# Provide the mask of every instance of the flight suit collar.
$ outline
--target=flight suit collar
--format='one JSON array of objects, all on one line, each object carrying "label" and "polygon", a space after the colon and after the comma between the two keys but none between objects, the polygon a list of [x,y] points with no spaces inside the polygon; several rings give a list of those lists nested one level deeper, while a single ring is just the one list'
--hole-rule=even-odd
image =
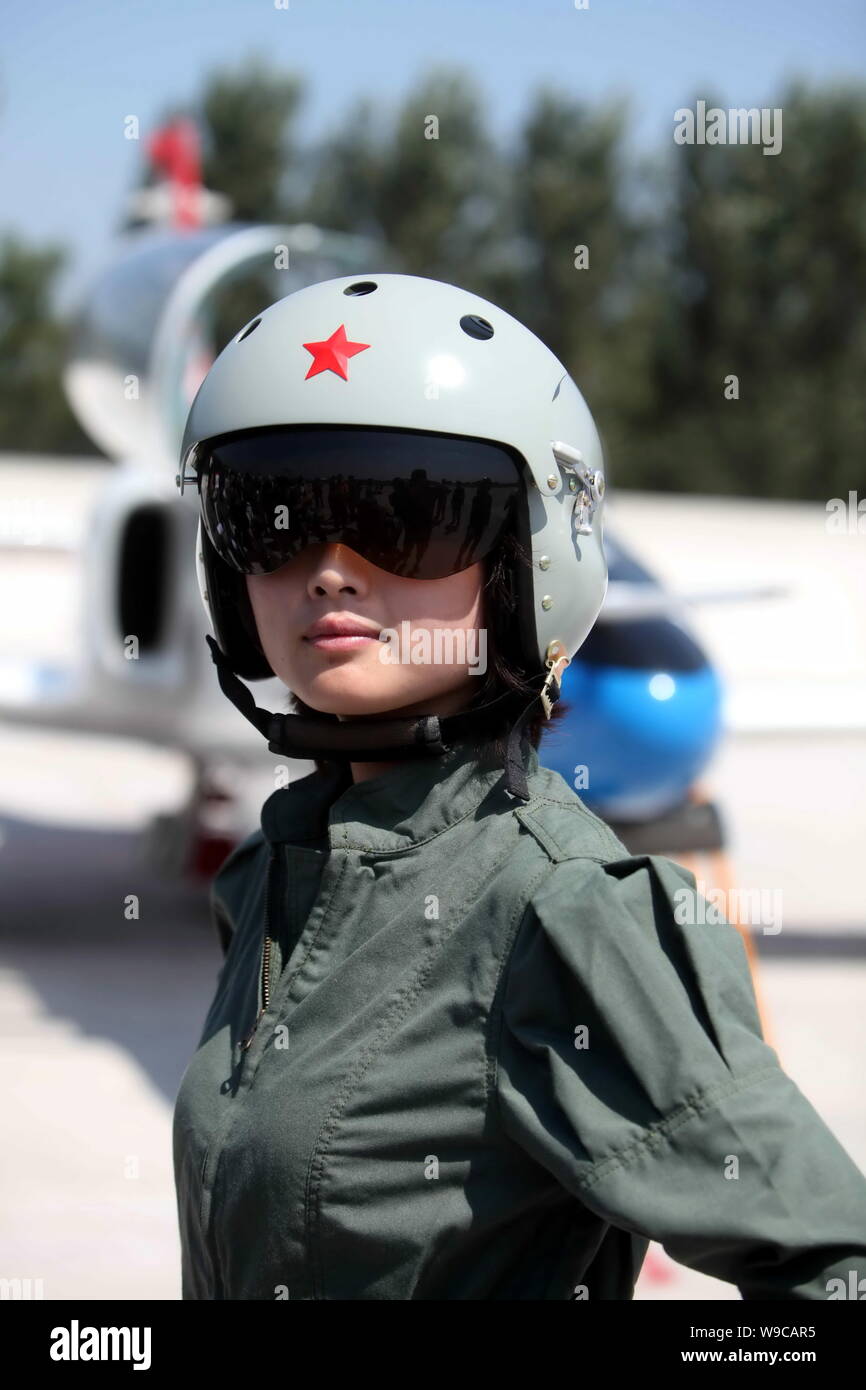
[{"label": "flight suit collar", "polygon": [[[348,765],[306,776],[273,793],[262,806],[261,825],[265,838],[271,842],[303,844],[326,836],[331,849],[342,848],[382,852],[402,851],[430,839],[475,811],[497,787],[504,809],[513,805],[504,788],[504,773],[501,767],[485,767],[472,745],[458,742],[444,756],[407,761],[375,777],[353,784]],[[524,742],[525,767],[530,785],[539,772],[538,753],[528,742]]]}]

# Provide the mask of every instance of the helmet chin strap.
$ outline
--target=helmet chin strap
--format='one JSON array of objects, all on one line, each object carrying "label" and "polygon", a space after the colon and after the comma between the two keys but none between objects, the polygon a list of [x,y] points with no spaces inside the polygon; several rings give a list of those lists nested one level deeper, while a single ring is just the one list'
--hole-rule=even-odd
[{"label": "helmet chin strap", "polygon": [[[451,742],[467,734],[482,734],[488,724],[488,713],[512,695],[508,691],[477,709],[442,718],[434,714],[377,720],[347,719],[333,726],[303,715],[274,713],[257,706],[250,691],[235,674],[215,639],[206,634],[222,692],[268,741],[269,751],[282,756],[343,762],[394,761],[444,755]],[[558,680],[539,676],[539,691],[528,703],[510,730],[505,761],[506,789],[513,796],[526,801],[530,799],[521,747],[523,725],[541,696],[542,685],[546,685],[551,706],[560,696]]]}]

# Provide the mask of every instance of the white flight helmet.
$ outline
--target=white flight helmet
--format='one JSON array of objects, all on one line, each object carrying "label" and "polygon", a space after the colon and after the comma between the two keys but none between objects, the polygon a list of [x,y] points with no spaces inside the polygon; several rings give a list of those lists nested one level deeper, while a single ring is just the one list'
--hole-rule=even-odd
[{"label": "white flight helmet", "polygon": [[[602,445],[592,415],[564,365],[527,327],[493,303],[455,285],[418,276],[375,272],[311,284],[270,305],[234,336],[213,363],[189,410],[180,455],[179,488],[196,481],[197,460],[222,436],[272,427],[327,426],[421,432],[495,444],[508,451],[524,483],[517,531],[532,559],[531,570],[518,569],[518,622],[525,669],[541,676],[539,695],[548,718],[563,670],[593,628],[605,597],[607,574],[602,532],[604,481]],[[242,576],[217,554],[200,519],[196,550],[198,582],[215,641],[208,638],[225,693],[270,738],[273,750],[302,749],[294,755],[333,758],[356,750],[352,720],[339,721],[332,738],[294,741],[285,736],[290,723],[300,731],[303,717],[256,711],[250,692],[232,677],[259,679],[273,674],[259,644]],[[407,744],[441,754],[449,720],[390,721],[393,728],[413,726]],[[386,739],[374,747],[386,757],[403,755]]]}]

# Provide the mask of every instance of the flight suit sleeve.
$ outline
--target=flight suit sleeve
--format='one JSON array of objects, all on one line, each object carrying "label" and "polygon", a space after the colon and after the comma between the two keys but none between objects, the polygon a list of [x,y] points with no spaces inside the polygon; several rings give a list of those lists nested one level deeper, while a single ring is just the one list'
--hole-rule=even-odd
[{"label": "flight suit sleeve", "polygon": [[737,928],[714,917],[689,871],[660,856],[640,856],[606,864],[574,858],[555,865],[523,916],[505,971],[497,1036],[496,1093],[506,1134],[590,1209],[612,1225],[660,1242],[674,1261],[738,1286],[743,1299],[820,1299],[857,1296],[858,1281],[866,1278],[866,1178],[764,1042],[745,947]]}]

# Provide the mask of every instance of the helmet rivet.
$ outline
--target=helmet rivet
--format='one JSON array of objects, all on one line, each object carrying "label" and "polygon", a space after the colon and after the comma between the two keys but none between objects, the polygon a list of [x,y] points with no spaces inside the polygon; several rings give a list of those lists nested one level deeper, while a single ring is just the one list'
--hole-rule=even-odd
[{"label": "helmet rivet", "polygon": [[550,564],[550,560],[548,556],[545,555],[540,557],[539,564],[539,569],[545,570],[549,568]]},{"label": "helmet rivet", "polygon": [[205,602],[209,602],[209,597],[207,591],[203,591],[203,598]]},{"label": "helmet rivet", "polygon": [[549,610],[553,604],[553,600],[551,596],[547,595],[542,598],[542,608],[545,610]]},{"label": "helmet rivet", "polygon": [[558,480],[556,476],[552,474],[548,476],[547,481],[549,488],[556,488]]},{"label": "helmet rivet", "polygon": [[480,340],[486,340],[493,336],[494,329],[487,319],[475,314],[461,316],[460,326],[467,335]]}]

